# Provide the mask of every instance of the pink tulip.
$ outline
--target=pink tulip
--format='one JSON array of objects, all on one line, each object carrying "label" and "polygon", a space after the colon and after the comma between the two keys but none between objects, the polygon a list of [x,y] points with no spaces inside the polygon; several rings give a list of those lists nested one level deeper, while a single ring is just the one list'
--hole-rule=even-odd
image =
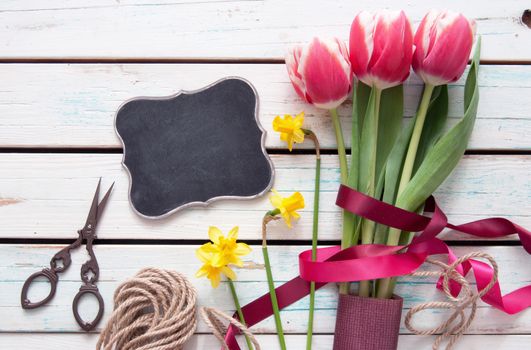
[{"label": "pink tulip", "polygon": [[351,89],[352,78],[351,71],[346,45],[338,39],[325,40],[318,38],[314,38],[307,46],[297,46],[290,51],[286,57],[286,65],[290,79],[298,95],[307,102],[324,109],[333,109],[339,106],[347,97]]},{"label": "pink tulip", "polygon": [[409,76],[413,47],[413,36],[410,22],[403,11],[390,12],[385,10],[374,14],[364,11],[360,12],[355,18],[351,26],[349,46],[350,50],[350,60],[354,74],[364,83],[382,90],[401,84]]},{"label": "pink tulip", "polygon": [[444,12],[430,11],[423,19],[415,35],[414,42],[416,48],[413,57],[412,65],[414,70],[422,79],[426,84],[430,84],[435,86],[445,84],[456,81],[463,73],[468,61],[473,44],[475,29],[475,23],[469,20],[461,14],[449,12]]}]

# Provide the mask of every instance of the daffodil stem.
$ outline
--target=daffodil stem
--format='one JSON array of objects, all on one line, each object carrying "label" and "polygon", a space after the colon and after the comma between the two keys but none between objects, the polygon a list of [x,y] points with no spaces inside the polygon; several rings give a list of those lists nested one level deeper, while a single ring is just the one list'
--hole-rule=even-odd
[{"label": "daffodil stem", "polygon": [[[241,323],[246,326],[246,323],[244,317],[239,301],[233,281],[229,278],[228,281],[230,289],[236,309],[239,318]],[[251,342],[248,336],[246,334],[245,336],[247,346],[249,350],[253,350],[253,347]]]},{"label": "daffodil stem", "polygon": [[[314,191],[313,223],[312,230],[312,261],[315,261],[317,257],[318,229],[319,211],[320,182],[320,173],[321,165],[319,141],[313,132],[309,137],[315,142],[316,156],[315,180]],[[315,299],[315,282],[310,282],[310,298],[309,313],[306,348],[307,350],[311,350],[312,346],[313,327]]]},{"label": "daffodil stem", "polygon": [[267,277],[268,284],[273,312],[279,341],[281,350],[286,350],[286,346],[280,314],[278,304],[275,288],[273,280],[267,247],[267,245],[263,245],[262,249]]},{"label": "daffodil stem", "polygon": [[[398,188],[396,206],[401,208],[400,196],[412,178],[414,165],[419,143],[430,102],[434,87],[433,85],[426,84],[424,90],[417,114],[413,131],[408,148]],[[389,298],[392,296],[395,283],[391,277],[380,281],[377,293],[377,298]],[[398,245],[400,240],[401,230],[394,228],[390,228],[388,235],[387,245]],[[411,210],[416,208],[402,208]]]}]

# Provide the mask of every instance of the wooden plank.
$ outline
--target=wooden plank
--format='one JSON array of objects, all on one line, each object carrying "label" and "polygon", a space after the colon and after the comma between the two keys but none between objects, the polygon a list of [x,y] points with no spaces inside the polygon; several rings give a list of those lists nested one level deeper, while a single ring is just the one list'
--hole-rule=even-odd
[{"label": "wooden plank", "polygon": [[[0,214],[2,221],[0,228],[0,238],[75,238],[75,231],[85,220],[98,177],[103,177],[105,187],[116,181],[115,189],[98,230],[101,239],[204,239],[209,225],[222,225],[226,231],[233,225],[240,225],[241,239],[261,239],[261,219],[271,205],[266,197],[248,201],[227,200],[214,203],[207,208],[192,208],[160,220],[142,219],[132,211],[128,202],[128,178],[120,163],[122,155],[118,154],[0,154]],[[498,216],[507,217],[525,227],[531,227],[531,218],[529,214],[529,199],[531,195],[531,184],[528,180],[528,175],[531,171],[531,157],[524,155],[471,155],[465,157],[452,175],[435,195],[452,223],[462,223],[487,217]],[[314,157],[310,155],[272,155],[276,171],[275,188],[287,195],[294,191],[301,191],[306,198],[306,207],[302,212],[302,218],[291,231],[282,223],[271,224],[269,237],[273,239],[311,239],[314,175]],[[322,159],[320,234],[322,240],[340,239],[340,212],[334,203],[338,186],[339,170],[336,156],[326,155]],[[450,233],[444,237],[450,239],[472,240],[475,238],[456,233]]]},{"label": "wooden plank", "polygon": [[[317,133],[323,148],[334,149],[336,144],[333,130],[328,112],[316,109],[302,102],[296,95],[289,81],[283,64],[151,64],[147,65],[131,64],[0,64],[0,116],[0,147],[87,147],[116,148],[122,147],[114,131],[114,115],[120,104],[133,97],[144,95],[163,96],[175,93],[181,89],[192,90],[202,87],[226,76],[242,76],[254,84],[258,92],[260,100],[260,122],[269,133],[266,142],[268,149],[286,149],[286,145],[280,141],[278,135],[272,131],[271,124],[276,114],[307,112],[306,125]],[[526,102],[531,100],[531,66],[518,66],[483,66],[480,71],[480,102],[477,122],[469,144],[469,149],[508,150],[531,150],[527,135],[531,134],[531,114]],[[405,116],[414,115],[422,88],[419,80],[414,74],[406,86]],[[452,126],[462,115],[463,83],[462,79],[450,88],[450,115]],[[347,146],[350,141],[350,104],[340,110]],[[312,147],[310,142],[295,147],[300,148]]]},{"label": "wooden plank", "polygon": [[[72,298],[80,287],[79,270],[85,254],[78,252],[74,253],[72,266],[62,275],[55,298],[45,307],[29,311],[21,309],[19,295],[24,280],[32,273],[47,265],[51,256],[63,246],[52,245],[0,245],[0,308],[3,314],[9,314],[10,318],[0,318],[0,332],[79,332],[79,328],[73,319],[71,308]],[[217,307],[227,312],[234,312],[228,286],[224,281],[218,289],[212,289],[208,280],[195,278],[194,274],[201,264],[194,255],[196,246],[140,245],[96,245],[95,250],[101,269],[99,288],[107,305],[104,320],[110,316],[113,291],[123,280],[132,276],[142,267],[153,266],[179,271],[188,276],[198,291],[199,304]],[[505,293],[529,283],[531,279],[531,270],[524,267],[530,258],[521,247],[480,247],[454,247],[457,255],[479,250],[492,255],[498,261],[502,288]],[[480,302],[477,316],[468,333],[473,334],[531,334],[531,309],[516,316],[509,316]],[[241,303],[245,304],[267,292],[266,273],[255,265],[263,263],[260,247],[254,245],[252,253],[245,259],[252,267],[237,270],[238,279],[236,287]],[[404,313],[414,305],[430,300],[444,300],[444,295],[435,289],[435,278],[423,279],[409,277],[400,279],[396,293],[404,297]],[[298,275],[297,255],[309,246],[270,246],[270,254],[274,277],[278,285]],[[333,333],[337,304],[337,289],[334,284],[325,287],[316,294],[316,333]],[[307,298],[297,302],[282,312],[283,325],[287,333],[305,334],[308,302]],[[429,326],[442,321],[445,314],[439,311],[426,311],[416,319],[419,325]],[[258,333],[274,333],[275,327],[272,319],[267,319],[252,328]],[[45,283],[38,283],[30,295],[45,295]],[[207,327],[201,323],[197,332],[208,332]],[[85,303],[81,311],[86,316],[89,312]],[[410,334],[403,326],[400,333]]]},{"label": "wooden plank", "polygon": [[[97,334],[24,334],[10,333],[0,334],[0,341],[6,348],[17,349],[31,348],[42,350],[54,350],[58,348],[85,350],[94,350],[98,338]],[[480,349],[486,345],[505,350],[518,350],[526,348],[531,341],[531,336],[525,335],[464,335],[453,349],[458,350]],[[431,347],[434,337],[409,335],[399,335],[398,350],[427,349]],[[212,335],[198,334],[193,336],[185,346],[183,350],[210,349],[215,349],[219,347],[217,340]],[[328,350],[332,348],[333,335],[313,335],[313,350]],[[280,349],[276,335],[260,335],[256,336],[263,349],[272,350]],[[287,349],[304,349],[306,342],[306,336],[289,334],[286,337]],[[241,341],[239,346],[245,346]]]},{"label": "wooden plank", "polygon": [[[399,5],[389,0],[366,0],[354,2],[346,0],[327,2],[297,0],[288,2],[277,0],[264,1],[164,0],[155,3],[145,0],[115,1],[111,0],[85,1],[54,0],[43,3],[39,1],[4,1],[0,7],[0,20],[4,26],[0,36],[0,57],[4,59],[30,58],[91,59],[122,59],[126,58],[177,59],[235,58],[240,59],[282,59],[288,47],[310,40],[314,36],[338,36],[347,41],[351,22],[358,11],[385,8],[402,8],[408,13],[415,27],[427,11],[441,6],[436,0],[424,1],[420,3],[404,2]],[[520,20],[524,10],[530,6],[526,0],[491,2],[487,6],[480,0],[466,1],[451,0],[445,3],[446,7],[476,19],[478,32],[483,36],[483,60],[531,60],[531,49],[528,44],[531,38],[531,32]]]}]

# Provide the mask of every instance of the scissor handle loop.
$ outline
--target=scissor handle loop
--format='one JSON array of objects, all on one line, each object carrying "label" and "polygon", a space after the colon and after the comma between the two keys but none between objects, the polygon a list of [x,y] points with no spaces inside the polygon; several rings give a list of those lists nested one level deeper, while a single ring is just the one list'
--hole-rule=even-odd
[{"label": "scissor handle loop", "polygon": [[[35,273],[28,277],[23,286],[21,294],[21,304],[22,308],[27,309],[32,309],[37,308],[45,304],[52,299],[55,294],[57,285],[58,279],[57,273],[53,270],[48,268],[44,268],[44,269]],[[37,302],[31,302],[28,298],[28,291],[30,286],[34,281],[37,277],[44,277],[49,281],[50,285],[50,291],[48,295],[43,299]]]},{"label": "scissor handle loop", "polygon": [[[70,251],[71,247],[70,245],[53,256],[50,262],[50,266],[53,271],[57,273],[60,273],[67,269],[71,264],[71,258]],[[62,266],[58,266],[57,262],[62,260]]]},{"label": "scissor handle loop", "polygon": [[[74,316],[77,322],[82,329],[86,331],[89,331],[95,328],[101,319],[103,315],[104,307],[104,302],[102,297],[96,285],[84,285],[80,287],[80,288],[73,301],[72,307]],[[80,299],[86,294],[91,294],[95,296],[98,302],[98,311],[96,316],[91,322],[87,322],[82,319],[79,313],[78,307]]]}]

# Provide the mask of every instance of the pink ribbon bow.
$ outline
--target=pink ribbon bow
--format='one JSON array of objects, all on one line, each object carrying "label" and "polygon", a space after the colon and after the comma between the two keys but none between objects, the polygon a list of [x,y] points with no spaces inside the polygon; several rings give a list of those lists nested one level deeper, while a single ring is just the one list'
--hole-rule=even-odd
[{"label": "pink ribbon bow", "polygon": [[[373,198],[341,184],[337,197],[336,204],[342,208],[364,218],[408,232],[421,232],[408,246],[391,246],[372,244],[354,246],[342,250],[340,246],[318,248],[316,261],[311,260],[311,250],[304,251],[299,256],[299,275],[276,289],[276,293],[280,310],[308,295],[310,290],[310,281],[316,281],[316,290],[330,282],[350,282],[400,276],[412,273],[422,265],[428,256],[436,254],[447,254],[449,264],[457,259],[449,247],[441,240],[436,237],[445,227],[478,237],[487,238],[501,237],[517,233],[525,251],[531,254],[531,232],[503,218],[492,218],[475,221],[461,225],[449,224],[446,216],[437,205],[433,197],[429,198],[425,204],[425,212],[434,212],[431,218],[401,209]],[[498,281],[493,288],[481,298],[486,303],[509,314],[515,314],[531,306],[531,285],[520,288],[503,296]],[[249,328],[273,314],[269,292],[241,308]],[[463,263],[458,269],[464,276],[472,269],[479,291],[488,285],[491,280],[493,273],[491,266],[480,261],[470,259]],[[235,337],[238,330],[230,326],[224,339],[231,350],[240,350]],[[455,295],[459,294],[459,286],[454,284],[451,291]],[[439,280],[438,288],[442,287]]]}]

